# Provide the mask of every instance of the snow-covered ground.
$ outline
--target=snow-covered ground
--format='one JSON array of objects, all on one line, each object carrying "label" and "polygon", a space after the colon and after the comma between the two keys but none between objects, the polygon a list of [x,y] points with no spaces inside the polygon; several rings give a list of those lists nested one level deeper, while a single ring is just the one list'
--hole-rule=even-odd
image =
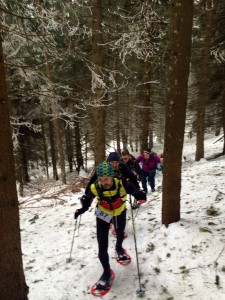
[{"label": "snow-covered ground", "polygon": [[[140,283],[145,292],[144,299],[153,300],[182,300],[186,299],[199,300],[225,300],[225,171],[224,156],[210,160],[203,159],[199,162],[194,162],[195,139],[185,141],[183,155],[189,160],[183,163],[181,205],[181,220],[165,228],[161,223],[161,187],[162,175],[158,173],[156,179],[157,192],[148,194],[148,202],[141,206],[135,219],[135,224],[140,272],[138,277],[133,228],[130,213],[130,207],[128,202],[127,222],[126,231],[128,235],[123,244],[132,258],[132,262],[126,266],[122,266],[116,262],[114,251],[115,239],[110,232],[109,251],[111,266],[116,275],[111,290],[103,299],[119,299],[128,300],[137,299],[136,290],[140,290]],[[82,215],[79,226],[77,226],[71,255],[72,261],[67,263],[70,253],[75,225],[73,214],[76,209],[80,207],[79,198],[83,192],[83,188],[78,192],[71,191],[69,185],[62,194],[58,192],[63,186],[45,187],[40,183],[41,189],[28,192],[26,197],[20,198],[21,206],[20,213],[23,257],[26,280],[30,289],[29,300],[87,300],[96,298],[90,293],[90,288],[99,278],[102,273],[102,268],[98,259],[94,210],[94,202],[88,212]],[[216,137],[207,138],[205,144],[205,157],[222,152],[223,141],[214,142]],[[161,150],[159,145],[155,149]]]}]

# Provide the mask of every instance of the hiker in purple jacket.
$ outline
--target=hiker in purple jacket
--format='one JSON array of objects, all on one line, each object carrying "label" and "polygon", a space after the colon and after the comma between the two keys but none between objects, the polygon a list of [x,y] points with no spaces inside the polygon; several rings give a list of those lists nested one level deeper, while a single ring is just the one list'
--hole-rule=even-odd
[{"label": "hiker in purple jacket", "polygon": [[139,155],[136,159],[136,160],[139,164],[140,162],[142,167],[141,176],[142,186],[143,190],[147,193],[147,179],[150,185],[152,193],[153,192],[155,191],[155,178],[157,166],[158,163],[160,163],[160,159],[155,153],[151,152],[151,149],[145,149],[142,154]]}]

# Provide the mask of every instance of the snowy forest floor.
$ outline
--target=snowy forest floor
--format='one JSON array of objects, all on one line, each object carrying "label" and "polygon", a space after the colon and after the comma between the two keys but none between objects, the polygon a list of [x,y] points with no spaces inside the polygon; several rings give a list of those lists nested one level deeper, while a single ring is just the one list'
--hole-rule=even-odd
[{"label": "snowy forest floor", "polygon": [[[193,144],[185,143],[184,153],[188,161],[183,162],[181,202],[181,220],[165,228],[161,223],[161,192],[162,174],[158,173],[156,179],[156,185],[157,189],[155,193],[148,192],[148,202],[140,207],[135,220],[135,224],[140,272],[140,281],[145,293],[144,299],[153,300],[221,300],[225,299],[225,181],[225,171],[224,156],[209,160],[203,159],[199,162],[193,162],[194,149]],[[74,211],[80,207],[79,198],[83,192],[83,188],[79,191],[72,190],[71,186],[48,183],[41,179],[35,188],[27,189],[25,197],[19,199],[21,206],[20,210],[21,224],[22,248],[26,282],[30,289],[29,300],[87,300],[96,298],[90,293],[90,288],[99,278],[102,272],[102,268],[98,259],[94,210],[95,204],[82,216],[79,228],[76,232],[72,252],[72,261],[68,264],[75,223],[73,216]],[[109,237],[109,252],[111,267],[115,272],[116,276],[110,292],[103,298],[107,300],[118,299],[128,300],[139,299],[135,293],[139,288],[139,284],[135,251],[133,227],[128,203],[126,232],[128,236],[124,241],[124,246],[133,259],[128,266],[122,266],[116,262],[114,253],[115,239],[111,233]],[[216,137],[207,139],[205,149],[208,158],[222,151],[222,142],[213,143]]]}]

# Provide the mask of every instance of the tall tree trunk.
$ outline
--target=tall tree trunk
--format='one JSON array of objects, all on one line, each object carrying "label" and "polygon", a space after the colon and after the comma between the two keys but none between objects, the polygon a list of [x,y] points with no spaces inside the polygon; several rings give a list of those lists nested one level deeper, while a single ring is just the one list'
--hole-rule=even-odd
[{"label": "tall tree trunk", "polygon": [[[61,173],[61,179],[62,183],[66,184],[66,179],[65,162],[63,146],[62,141],[61,126],[61,122],[58,116],[57,102],[51,99],[51,109],[53,117],[52,121],[54,133],[55,141],[57,147],[57,151],[59,155],[59,161]],[[54,90],[52,84],[50,72],[49,68],[49,64],[47,60],[47,55],[46,58],[46,74],[49,81],[49,84],[50,92],[54,98]]]},{"label": "tall tree trunk", "polygon": [[49,120],[49,133],[50,145],[50,149],[52,162],[53,172],[53,176],[54,180],[58,180],[59,179],[57,169],[57,163],[55,147],[55,141],[54,134],[53,125],[51,120]]},{"label": "tall tree trunk", "polygon": [[[80,126],[80,113],[78,109],[75,109],[75,111],[77,115],[77,117],[74,122],[75,143],[75,155],[76,159],[75,166],[78,173],[79,173],[81,169],[84,169],[84,160],[82,152],[82,144],[81,139],[86,141],[86,134],[85,137],[82,136]],[[74,93],[78,93],[79,91],[78,85],[80,85],[77,82],[79,82],[79,76],[77,76],[77,69],[76,64],[73,64],[74,79],[76,77],[76,85],[74,81]],[[78,107],[79,105],[79,99],[75,99],[75,108],[77,104]]]},{"label": "tall tree trunk", "polygon": [[197,128],[196,143],[196,147],[195,160],[198,161],[204,157],[204,140],[205,118],[205,105],[206,99],[208,95],[208,82],[207,78],[209,77],[209,70],[210,50],[212,30],[212,0],[207,0],[206,5],[206,9],[205,32],[205,36],[203,49],[202,62],[202,67],[200,68],[201,72],[199,78],[200,81],[199,86],[199,91],[197,101]]},{"label": "tall tree trunk", "polygon": [[18,191],[20,196],[23,196],[24,190],[24,189],[23,172],[21,162],[21,156],[20,149],[21,148],[17,147],[15,155],[15,170],[16,182],[18,183],[19,187]]},{"label": "tall tree trunk", "polygon": [[116,148],[119,153],[121,153],[120,140],[120,135],[121,137],[120,130],[120,109],[119,98],[119,94],[117,90],[116,95],[116,123],[115,130],[116,142],[116,146],[117,144]]},{"label": "tall tree trunk", "polygon": [[162,221],[165,226],[168,226],[169,224],[180,220],[180,202],[181,180],[181,175],[182,155],[185,123],[185,119],[187,100],[188,83],[191,47],[192,26],[193,18],[193,0],[171,0],[170,29],[169,28],[170,37],[170,62],[168,68],[168,83],[166,105],[165,136],[164,139],[164,162],[163,185]]},{"label": "tall tree trunk", "polygon": [[223,151],[222,153],[224,156],[225,152],[225,81],[224,83],[223,95],[222,100],[223,104],[222,108],[223,106],[222,111],[222,120],[223,132],[224,136],[223,141]]},{"label": "tall tree trunk", "polygon": [[[121,133],[120,132],[120,105],[119,96],[119,92],[117,89],[116,94],[116,119],[115,132],[116,144],[116,148],[119,153],[121,153],[120,140]],[[118,54],[116,53],[115,61],[114,65],[114,69],[117,70],[118,68]],[[115,76],[116,84],[118,81],[118,77],[117,72]]]},{"label": "tall tree trunk", "polygon": [[88,133],[89,135],[88,130],[85,134],[84,140],[85,142],[85,148],[84,146],[85,150],[84,158],[85,162],[85,170],[87,173],[88,169],[87,165],[88,157]]},{"label": "tall tree trunk", "polygon": [[218,104],[217,102],[216,105],[213,118],[215,119],[215,136],[219,136],[221,132],[221,108]]},{"label": "tall tree trunk", "polygon": [[23,183],[27,183],[30,181],[28,171],[28,165],[27,152],[27,148],[26,131],[26,127],[22,125],[21,125],[19,130],[19,134],[18,138],[20,150],[19,153],[20,153],[21,167],[22,173]]},{"label": "tall tree trunk", "polygon": [[64,123],[65,135],[66,149],[66,153],[68,161],[69,167],[69,171],[72,172],[73,172],[73,146],[71,134],[71,130],[67,123],[65,121]]},{"label": "tall tree trunk", "polygon": [[102,101],[105,97],[104,91],[104,87],[101,87],[97,81],[97,76],[101,78],[102,74],[103,61],[102,40],[102,5],[101,0],[93,0],[92,14],[92,52],[93,72],[93,76],[92,80],[93,84],[92,87],[93,93],[92,97],[93,105],[93,109],[94,131],[95,131],[94,138],[94,143],[95,165],[99,164],[101,161],[105,160],[105,118],[106,116],[105,109],[102,105]]},{"label": "tall tree trunk", "polygon": [[62,183],[66,184],[66,178],[65,163],[63,147],[62,142],[61,124],[60,120],[58,119],[54,119],[52,120],[53,124],[53,127],[55,140],[57,148],[57,151],[59,155],[59,161],[61,173],[61,179]]},{"label": "tall tree trunk", "polygon": [[151,63],[147,61],[145,64],[145,72],[143,78],[144,98],[143,107],[142,122],[141,141],[141,151],[145,148],[151,148],[152,146],[151,142],[149,140],[149,135],[150,131],[149,131],[151,119],[150,113],[151,115],[151,86],[150,82],[151,78]]},{"label": "tall tree trunk", "polygon": [[79,120],[75,120],[74,122],[75,126],[74,125],[75,131],[75,147],[76,153],[77,169],[76,167],[78,174],[82,168],[83,170],[84,168],[84,162],[82,153],[81,136],[80,129],[80,125]]},{"label": "tall tree trunk", "polygon": [[[57,147],[57,151],[59,155],[59,161],[61,172],[61,179],[62,183],[66,184],[66,180],[65,161],[63,147],[62,140],[61,127],[61,123],[59,118],[58,117],[58,111],[57,106],[58,104],[55,96],[54,89],[52,82],[52,75],[50,69],[50,64],[48,59],[48,55],[47,44],[44,50],[44,53],[46,61],[45,66],[46,76],[48,80],[48,86],[50,94],[53,98],[50,98],[51,110],[53,116],[52,119],[53,128],[55,141]],[[37,0],[33,2],[37,5],[37,8],[39,12],[40,12],[43,5],[42,1]],[[45,35],[45,29],[43,25],[40,25],[40,30],[43,36]],[[54,173],[54,179],[55,177],[56,173],[55,175]]]},{"label": "tall tree trunk", "polygon": [[45,134],[44,123],[43,118],[41,118],[41,123],[42,135],[43,143],[44,155],[46,170],[47,177],[49,180],[49,173],[48,164],[49,166],[48,155],[47,149],[46,138]]},{"label": "tall tree trunk", "polygon": [[26,284],[23,268],[21,245],[20,227],[19,220],[19,209],[16,186],[14,157],[13,150],[12,137],[10,123],[10,116],[9,101],[7,95],[7,86],[4,65],[4,61],[2,45],[2,38],[0,34],[0,124],[1,122],[0,131],[0,207],[0,258],[0,298],[7,300],[24,300],[28,299],[28,288]]}]

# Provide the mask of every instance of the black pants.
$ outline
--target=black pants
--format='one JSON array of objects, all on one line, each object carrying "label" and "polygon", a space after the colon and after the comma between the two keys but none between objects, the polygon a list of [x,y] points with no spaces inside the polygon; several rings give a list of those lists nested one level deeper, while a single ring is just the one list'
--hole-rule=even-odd
[{"label": "black pants", "polygon": [[[99,250],[98,256],[101,263],[105,272],[110,270],[109,258],[108,253],[108,239],[110,224],[96,217],[97,221],[97,238]],[[122,243],[124,238],[124,231],[126,224],[126,208],[121,214],[115,217],[113,217],[112,222],[113,222],[117,237],[116,245],[116,249],[122,247]]]}]

